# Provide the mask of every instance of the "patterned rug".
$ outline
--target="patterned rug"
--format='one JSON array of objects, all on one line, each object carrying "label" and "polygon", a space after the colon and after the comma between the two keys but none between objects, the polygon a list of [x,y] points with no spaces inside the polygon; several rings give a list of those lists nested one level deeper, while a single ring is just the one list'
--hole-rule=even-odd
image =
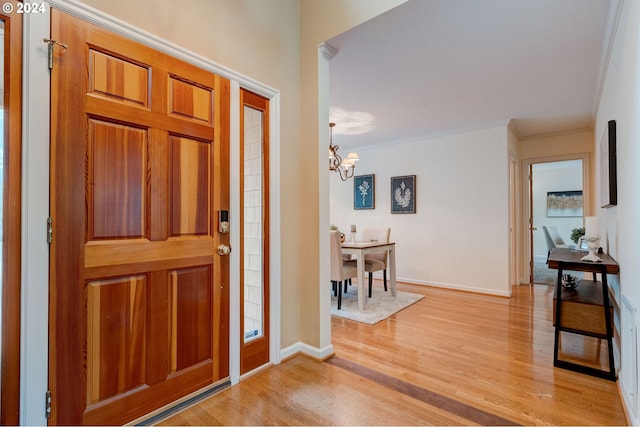
[{"label": "patterned rug", "polygon": [[347,294],[343,294],[341,309],[337,311],[337,299],[331,290],[331,315],[371,325],[373,325],[385,319],[424,298],[424,295],[398,291],[396,293],[396,297],[392,296],[390,291],[385,292],[383,288],[378,288],[374,286],[371,299],[367,297],[366,308],[362,312],[358,311],[357,302],[357,286],[353,285],[349,287]]}]

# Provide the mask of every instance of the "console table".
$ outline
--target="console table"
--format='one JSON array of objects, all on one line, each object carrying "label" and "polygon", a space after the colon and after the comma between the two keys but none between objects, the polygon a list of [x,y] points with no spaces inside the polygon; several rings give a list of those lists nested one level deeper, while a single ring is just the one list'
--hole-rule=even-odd
[{"label": "console table", "polygon": [[[619,267],[615,260],[606,254],[598,254],[603,262],[596,262],[582,261],[581,258],[588,252],[571,249],[557,248],[551,251],[548,261],[549,268],[558,269],[555,297],[555,331],[554,354],[554,366],[579,372],[615,381],[616,377],[613,350],[613,329],[608,286],[607,281],[607,274],[615,274],[619,273]],[[558,359],[560,332],[565,332],[594,337],[607,340],[609,369],[607,371]],[[580,280],[577,287],[572,290],[564,289],[561,282],[564,270],[592,272],[595,280]],[[602,316],[594,322],[588,322],[583,320],[589,316],[577,316],[580,320],[567,318],[564,323],[562,317],[568,313],[562,307],[570,303],[573,311],[599,310]],[[596,280],[596,273],[601,273],[601,282]],[[597,291],[602,291],[600,296]]]}]

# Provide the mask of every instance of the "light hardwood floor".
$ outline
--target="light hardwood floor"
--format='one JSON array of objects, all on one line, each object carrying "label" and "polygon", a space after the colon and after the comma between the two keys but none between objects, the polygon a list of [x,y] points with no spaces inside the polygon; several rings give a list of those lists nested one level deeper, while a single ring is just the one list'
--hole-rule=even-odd
[{"label": "light hardwood floor", "polygon": [[[373,327],[332,317],[332,339],[336,356],[323,364],[300,355],[267,369],[218,394],[160,423],[164,425],[513,425],[625,425],[626,421],[616,383],[553,367],[552,287],[541,285],[514,287],[511,299],[413,285],[399,284],[397,289],[425,294],[426,298]],[[598,356],[598,346],[595,340],[578,336],[563,337],[565,357],[587,360]],[[606,343],[602,343],[600,357],[606,357]]]}]

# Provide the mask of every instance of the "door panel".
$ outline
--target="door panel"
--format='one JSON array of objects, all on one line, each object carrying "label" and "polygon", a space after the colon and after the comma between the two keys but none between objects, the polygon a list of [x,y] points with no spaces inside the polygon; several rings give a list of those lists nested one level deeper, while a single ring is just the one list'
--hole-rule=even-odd
[{"label": "door panel", "polygon": [[52,14],[52,38],[68,45],[68,49],[56,52],[52,80],[51,214],[54,226],[50,278],[50,387],[53,395],[51,424],[123,424],[228,376],[228,260],[213,252],[219,243],[228,244],[228,236],[217,234],[216,211],[228,208],[228,131],[229,81],[54,10]]},{"label": "door panel", "polygon": [[149,106],[149,89],[150,71],[147,67],[136,64],[114,56],[108,53],[92,49],[89,49],[89,86],[88,93],[95,95],[114,99],[120,102],[145,107]]},{"label": "door panel", "polygon": [[172,304],[171,359],[171,372],[176,372],[212,359],[211,338],[211,325],[208,321],[211,317],[211,287],[207,285],[211,272],[209,266],[178,270],[171,272],[172,284]]},{"label": "door panel", "polygon": [[209,235],[210,229],[210,205],[209,198],[211,177],[210,170],[210,143],[175,136],[170,136],[171,154],[171,187],[172,191],[170,199],[172,204],[171,229],[171,236],[196,235]]},{"label": "door panel", "polygon": [[146,276],[133,276],[107,280],[87,282],[87,319],[88,323],[87,336],[87,403],[90,405],[144,385],[146,337],[145,329],[146,309]]},{"label": "door panel", "polygon": [[[148,138],[146,130],[114,123],[89,119],[88,171],[90,183],[87,196],[90,215],[88,219],[88,241],[110,239],[147,237],[144,213],[148,211],[146,180],[146,172],[148,144]],[[112,165],[118,165],[117,169]]]}]

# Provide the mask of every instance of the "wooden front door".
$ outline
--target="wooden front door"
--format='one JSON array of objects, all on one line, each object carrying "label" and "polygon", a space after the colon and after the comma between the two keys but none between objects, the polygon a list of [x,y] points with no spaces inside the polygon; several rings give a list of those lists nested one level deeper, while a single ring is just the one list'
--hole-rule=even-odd
[{"label": "wooden front door", "polygon": [[120,424],[133,420],[181,397],[228,377],[228,259],[215,251],[219,244],[228,244],[228,235],[218,233],[217,212],[228,209],[229,81],[53,9],[51,38],[69,47],[55,46],[52,75],[51,164],[51,214],[54,229],[50,255],[50,324],[49,381],[52,398],[51,424]]}]

